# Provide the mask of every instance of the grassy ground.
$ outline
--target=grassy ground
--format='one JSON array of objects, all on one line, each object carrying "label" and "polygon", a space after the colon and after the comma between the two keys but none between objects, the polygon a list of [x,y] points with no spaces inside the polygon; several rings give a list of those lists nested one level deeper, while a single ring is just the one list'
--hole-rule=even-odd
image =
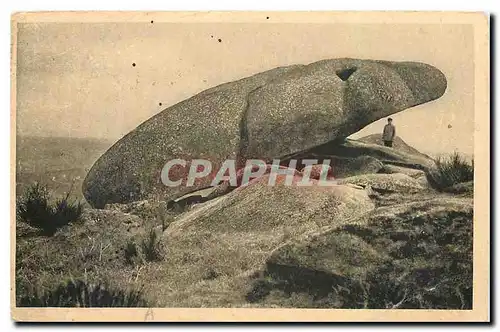
[{"label": "grassy ground", "polygon": [[[342,223],[334,228],[323,229],[325,225],[317,226],[318,239],[308,243],[302,236],[315,226],[315,210],[305,219],[301,216],[312,206],[305,204],[298,210],[281,203],[274,207],[288,210],[285,215],[265,220],[270,212],[262,210],[256,202],[268,203],[270,195],[264,193],[246,196],[245,206],[238,206],[239,201],[226,200],[227,208],[215,213],[210,209],[224,201],[227,196],[208,202],[180,215],[165,211],[164,202],[139,202],[129,205],[114,205],[102,211],[85,207],[78,221],[69,220],[52,234],[42,234],[20,218],[17,222],[16,255],[16,289],[18,305],[69,305],[74,306],[143,305],[165,307],[296,307],[445,308],[468,309],[472,300],[472,202],[469,181],[444,192],[430,189],[417,194],[382,192],[373,197],[377,210],[351,225],[342,217]],[[108,144],[83,141],[69,143],[51,142],[48,146],[33,140],[30,144],[18,146],[17,188],[27,188],[35,178],[49,181],[50,204],[67,192],[75,179],[70,177],[60,186],[52,179],[54,172],[70,175],[75,165],[79,166],[74,174],[83,174]],[[452,160],[450,164],[443,161],[441,171],[433,176],[447,181],[454,164],[462,168],[467,167]],[[70,199],[82,198],[77,184],[75,193]],[[248,219],[234,218],[229,215],[247,215]],[[57,151],[72,151],[75,155],[61,154]],[[340,280],[349,280],[342,288]]]},{"label": "grassy ground", "polygon": [[[127,293],[140,290],[142,298],[150,305],[162,307],[247,307],[392,308],[445,308],[468,309],[472,303],[472,201],[468,198],[455,198],[451,194],[429,194],[425,197],[420,194],[418,202],[400,203],[412,197],[397,194],[379,197],[379,209],[365,217],[363,221],[318,231],[321,239],[296,241],[302,232],[297,227],[269,230],[258,228],[241,231],[215,227],[217,219],[212,220],[210,228],[195,226],[187,227],[176,225],[164,232],[158,218],[149,218],[119,211],[86,209],[82,216],[82,221],[62,228],[52,237],[34,235],[20,227],[17,242],[16,282],[19,305],[27,294],[41,294],[49,292],[72,280],[82,280],[89,284],[103,283],[114,289]],[[339,275],[348,282],[339,283]],[[288,257],[284,263],[280,257]]]},{"label": "grassy ground", "polygon": [[[153,225],[145,224],[140,218],[131,216],[128,220],[123,218],[117,218],[117,213],[86,210],[83,215],[81,223],[71,224],[59,230],[55,235],[50,237],[33,235],[33,232],[24,232],[20,229],[17,239],[16,266],[16,282],[18,299],[24,294],[41,293],[51,290],[72,279],[83,280],[88,283],[107,283],[120,290],[139,289],[152,281],[144,277],[150,275],[149,269],[154,268],[142,250],[142,243],[148,244],[149,236],[148,230],[152,229]],[[131,255],[127,250],[129,242],[135,244],[139,252],[135,255]]]}]

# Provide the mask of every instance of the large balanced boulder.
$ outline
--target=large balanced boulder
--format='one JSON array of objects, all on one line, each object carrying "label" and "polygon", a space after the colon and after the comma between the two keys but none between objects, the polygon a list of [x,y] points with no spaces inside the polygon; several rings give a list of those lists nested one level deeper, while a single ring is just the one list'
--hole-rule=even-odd
[{"label": "large balanced boulder", "polygon": [[[447,84],[445,76],[437,69],[427,64],[411,62],[392,62],[343,58],[319,61],[308,65],[296,65],[277,68],[207,90],[168,108],[146,121],[117,142],[97,161],[89,172],[83,184],[83,194],[90,204],[96,207],[102,207],[107,203],[120,203],[138,200],[160,194],[169,199],[173,199],[198,188],[206,187],[211,181],[210,177],[196,183],[197,188],[184,186],[168,187],[162,184],[160,179],[161,171],[167,161],[178,159],[190,160],[200,158],[210,160],[214,169],[218,169],[225,159],[235,159],[240,167],[249,158],[269,159],[280,158],[334,140],[344,138],[378,119],[403,110],[438,98],[445,92]],[[171,173],[172,180],[185,179],[189,167],[179,167]]]}]

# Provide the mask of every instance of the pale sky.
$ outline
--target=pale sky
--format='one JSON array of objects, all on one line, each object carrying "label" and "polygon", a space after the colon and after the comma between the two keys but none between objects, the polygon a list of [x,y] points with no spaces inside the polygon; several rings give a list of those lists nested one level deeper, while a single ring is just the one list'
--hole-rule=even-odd
[{"label": "pale sky", "polygon": [[[156,113],[205,89],[279,66],[311,63],[322,59],[343,57],[364,58],[383,60],[424,62],[437,67],[446,75],[448,82],[447,92],[438,100],[406,110],[392,116],[398,135],[409,144],[425,153],[443,153],[457,150],[469,154],[473,153],[474,112],[474,95],[473,29],[471,25],[358,24],[222,23],[148,23],[19,23],[17,69],[17,130],[19,135],[74,137],[93,137],[117,140]],[[358,137],[381,131],[385,123],[383,119],[370,125],[352,137]]]}]

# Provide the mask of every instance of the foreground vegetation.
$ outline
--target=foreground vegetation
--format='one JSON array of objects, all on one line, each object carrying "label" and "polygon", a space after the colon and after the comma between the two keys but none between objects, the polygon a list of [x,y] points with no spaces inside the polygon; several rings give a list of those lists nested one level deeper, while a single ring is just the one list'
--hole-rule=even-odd
[{"label": "foreground vegetation", "polygon": [[[104,211],[86,208],[67,194],[59,198],[52,197],[46,187],[37,183],[30,185],[18,199],[17,211],[16,276],[16,302],[18,306],[114,307],[169,306],[177,307],[196,306],[304,307],[339,308],[388,308],[471,309],[472,302],[472,211],[448,205],[450,189],[473,181],[473,166],[456,154],[438,159],[436,170],[426,176],[436,190],[417,197],[423,205],[415,205],[411,197],[399,194],[381,193],[379,205],[386,207],[366,225],[345,225],[331,232],[332,241],[325,241],[325,249],[332,243],[347,244],[335,253],[341,264],[362,266],[362,277],[351,278],[342,285],[338,283],[338,276],[316,269],[289,268],[267,259],[258,267],[249,261],[252,254],[267,255],[262,247],[253,242],[256,236],[264,237],[280,231],[278,226],[266,232],[260,230],[261,221],[249,218],[256,228],[241,234],[230,229],[219,229],[216,222],[208,233],[197,229],[188,234],[180,232],[176,242],[164,234],[173,218],[169,211],[159,210],[160,202],[137,202],[127,205],[108,206]],[[291,258],[298,253],[293,244],[288,248],[283,244],[295,242],[293,229],[284,236],[281,254]],[[366,251],[383,257],[383,262],[364,263]],[[306,247],[306,258],[311,259],[311,267],[323,256]],[[470,197],[460,197],[454,204],[461,207],[470,203]],[[431,210],[427,202],[437,198],[441,199]],[[341,259],[340,255],[350,255],[349,260]],[[400,210],[404,204],[412,207]]]},{"label": "foreground vegetation", "polygon": [[95,307],[120,306],[144,306],[151,302],[145,300],[139,274],[150,262],[162,260],[164,254],[162,241],[154,219],[144,222],[138,217],[131,216],[131,222],[141,223],[134,225],[137,229],[133,232],[122,225],[116,217],[117,213],[89,209],[85,210],[79,202],[70,202],[67,195],[58,199],[52,198],[46,187],[39,183],[35,183],[26,189],[22,196],[18,197],[17,210],[16,271],[16,302],[18,306],[64,306]]},{"label": "foreground vegetation", "polygon": [[146,307],[148,304],[144,298],[141,290],[130,290],[126,291],[114,289],[102,284],[90,284],[82,280],[70,280],[53,289],[42,292],[36,289],[27,291],[18,298],[18,305],[29,307]]},{"label": "foreground vegetation", "polygon": [[69,201],[70,191],[67,195],[52,202],[47,187],[39,183],[36,183],[26,189],[24,195],[18,199],[16,209],[18,220],[24,222],[37,229],[44,235],[52,236],[58,229],[71,223],[80,222],[83,208],[81,203],[77,201],[73,202]]},{"label": "foreground vegetation", "polygon": [[436,189],[440,191],[453,191],[452,187],[465,183],[473,181],[474,177],[474,164],[473,159],[470,163],[458,153],[456,152],[448,156],[441,156],[436,159],[436,168],[433,170],[427,173],[427,178],[430,184]]}]

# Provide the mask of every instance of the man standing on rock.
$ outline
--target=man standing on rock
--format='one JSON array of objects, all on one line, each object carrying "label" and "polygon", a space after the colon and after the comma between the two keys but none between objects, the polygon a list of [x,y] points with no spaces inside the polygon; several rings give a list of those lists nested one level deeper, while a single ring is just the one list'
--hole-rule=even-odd
[{"label": "man standing on rock", "polygon": [[384,142],[384,145],[388,147],[392,147],[394,136],[395,138],[395,131],[396,133],[395,127],[396,126],[392,125],[392,118],[388,118],[388,123],[384,126],[382,138]]}]

